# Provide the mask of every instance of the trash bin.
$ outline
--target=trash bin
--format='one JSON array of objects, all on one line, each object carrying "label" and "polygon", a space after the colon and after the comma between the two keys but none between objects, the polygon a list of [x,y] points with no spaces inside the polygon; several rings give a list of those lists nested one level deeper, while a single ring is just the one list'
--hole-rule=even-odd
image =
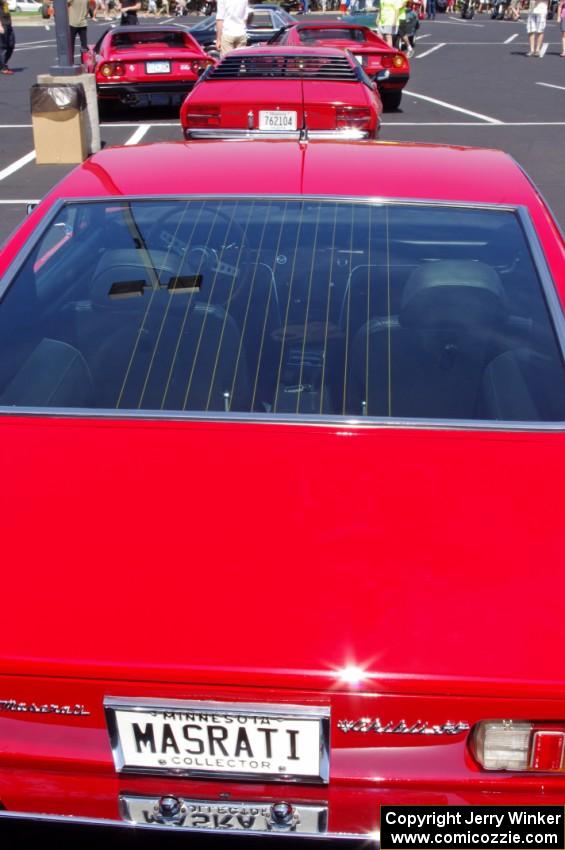
[{"label": "trash bin", "polygon": [[31,89],[30,100],[35,152],[37,164],[66,164],[82,162],[88,156],[86,128],[87,124],[86,97],[82,85],[78,84],[34,84]]}]

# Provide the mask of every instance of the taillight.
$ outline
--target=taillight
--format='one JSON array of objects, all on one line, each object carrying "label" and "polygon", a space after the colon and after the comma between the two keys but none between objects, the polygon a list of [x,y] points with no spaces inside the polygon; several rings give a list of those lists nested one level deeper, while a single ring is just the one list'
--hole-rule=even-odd
[{"label": "taillight", "polygon": [[392,65],[393,67],[398,68],[405,67],[407,64],[405,57],[400,53],[398,53],[393,56]]},{"label": "taillight", "polygon": [[191,64],[192,69],[195,73],[199,74],[206,70],[209,66],[215,63],[211,60],[202,59],[204,60],[193,60]]},{"label": "taillight", "polygon": [[390,55],[383,55],[381,61],[382,67],[385,68],[391,68],[393,64],[393,57]]},{"label": "taillight", "polygon": [[480,765],[487,770],[534,771],[564,771],[565,739],[565,724],[540,723],[505,720],[480,722],[477,726],[474,737],[474,746],[475,756]]},{"label": "taillight", "polygon": [[121,76],[125,74],[125,66],[121,63],[112,63],[108,62],[102,64],[98,70],[101,75],[107,78],[115,76]]},{"label": "taillight", "polygon": [[215,105],[195,106],[189,104],[186,114],[186,122],[188,128],[200,127],[217,126],[220,124],[220,107]]},{"label": "taillight", "polygon": [[336,108],[336,128],[345,128],[366,129],[370,127],[371,123],[371,110],[366,107],[360,107],[342,106]]}]

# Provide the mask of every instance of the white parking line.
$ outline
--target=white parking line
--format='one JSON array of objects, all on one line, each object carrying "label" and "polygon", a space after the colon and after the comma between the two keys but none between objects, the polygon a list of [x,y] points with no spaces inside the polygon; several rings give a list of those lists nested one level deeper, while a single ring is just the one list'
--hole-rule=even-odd
[{"label": "white parking line", "polygon": [[514,33],[516,34],[512,35],[503,42],[504,44],[508,44],[515,40],[518,37],[519,33]]},{"label": "white parking line", "polygon": [[543,44],[540,50],[540,58],[543,58],[545,55],[547,51],[548,47],[548,43],[547,42]]},{"label": "white parking line", "polygon": [[38,41],[18,43],[18,48],[25,47],[25,46],[44,45],[50,43],[56,43],[56,39],[50,40],[42,39],[44,40]]},{"label": "white parking line", "polygon": [[19,159],[10,165],[3,169],[0,173],[0,181],[3,180],[27,164],[34,160],[36,155],[34,150]]},{"label": "white parking line", "polygon": [[475,23],[470,23],[467,21],[458,20],[450,17],[449,20],[444,21],[436,20],[433,22],[436,24],[445,24],[458,25],[470,27],[478,27],[482,28],[486,25]]},{"label": "white parking line", "polygon": [[559,85],[542,82],[538,82],[535,84],[542,86],[549,87],[554,89],[563,90],[565,91],[565,86],[559,86]]},{"label": "white parking line", "polygon": [[454,111],[469,115],[469,116],[480,119],[490,124],[498,125],[504,123],[499,120],[486,115],[469,110],[444,101],[410,91],[405,90],[405,94],[417,98],[427,101]]},{"label": "white parking line", "polygon": [[40,202],[40,199],[0,199],[0,205],[5,205],[36,204]]},{"label": "white parking line", "polygon": [[150,124],[145,124],[139,126],[131,136],[124,144],[127,146],[137,145],[139,142],[146,134],[152,125]]},{"label": "white parking line", "polygon": [[[41,49],[45,47],[52,47],[51,43],[41,43],[43,44],[39,44],[32,46],[18,46],[15,48],[15,52],[26,50]],[[54,41],[53,44],[55,43]]]},{"label": "white parking line", "polygon": [[421,59],[436,51],[445,46],[445,43],[440,43],[421,54],[420,54],[415,57],[417,59]]},{"label": "white parking line", "polygon": [[487,123],[483,121],[476,122],[393,122],[383,121],[382,126],[395,127],[401,126],[410,127],[481,127],[485,128],[514,127],[542,127],[565,126],[565,122],[505,122]]},{"label": "white parking line", "polygon": [[416,39],[418,42],[423,39],[428,38],[432,35],[430,33],[426,33],[428,34],[420,35],[416,36]]}]

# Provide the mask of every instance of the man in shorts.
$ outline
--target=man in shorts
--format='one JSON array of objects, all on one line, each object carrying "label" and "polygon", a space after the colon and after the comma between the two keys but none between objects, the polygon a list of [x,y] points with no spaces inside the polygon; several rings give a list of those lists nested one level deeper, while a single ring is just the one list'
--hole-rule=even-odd
[{"label": "man in shorts", "polygon": [[216,46],[222,57],[231,50],[247,46],[247,22],[251,14],[249,9],[247,0],[218,0],[217,4],[216,27]]},{"label": "man in shorts", "polygon": [[404,5],[404,0],[381,0],[379,15],[377,19],[378,28],[385,41],[392,47],[398,33],[400,13],[401,9]]},{"label": "man in shorts", "polygon": [[529,37],[529,42],[530,48],[527,55],[541,57],[541,51],[546,23],[548,8],[547,0],[530,0],[529,11],[527,21],[527,30]]}]

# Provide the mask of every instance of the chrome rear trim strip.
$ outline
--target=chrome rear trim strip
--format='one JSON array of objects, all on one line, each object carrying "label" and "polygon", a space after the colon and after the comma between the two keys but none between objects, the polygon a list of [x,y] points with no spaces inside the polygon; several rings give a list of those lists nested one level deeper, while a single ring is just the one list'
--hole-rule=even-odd
[{"label": "chrome rear trim strip", "polygon": [[235,834],[225,830],[206,828],[202,829],[198,828],[185,829],[164,824],[133,824],[129,822],[107,819],[65,815],[59,815],[5,811],[0,811],[0,821],[27,824],[34,822],[39,823],[47,823],[72,826],[79,826],[96,828],[119,829],[160,832],[189,834],[202,837],[207,835],[211,838],[217,838],[220,834],[223,839],[252,838],[263,840],[267,835],[269,839],[278,840],[290,839],[294,843],[300,840],[323,842],[363,842],[365,846],[374,850],[378,850],[379,844],[376,834],[323,833],[317,834],[305,834],[282,831],[257,832],[246,830],[238,830]]}]

